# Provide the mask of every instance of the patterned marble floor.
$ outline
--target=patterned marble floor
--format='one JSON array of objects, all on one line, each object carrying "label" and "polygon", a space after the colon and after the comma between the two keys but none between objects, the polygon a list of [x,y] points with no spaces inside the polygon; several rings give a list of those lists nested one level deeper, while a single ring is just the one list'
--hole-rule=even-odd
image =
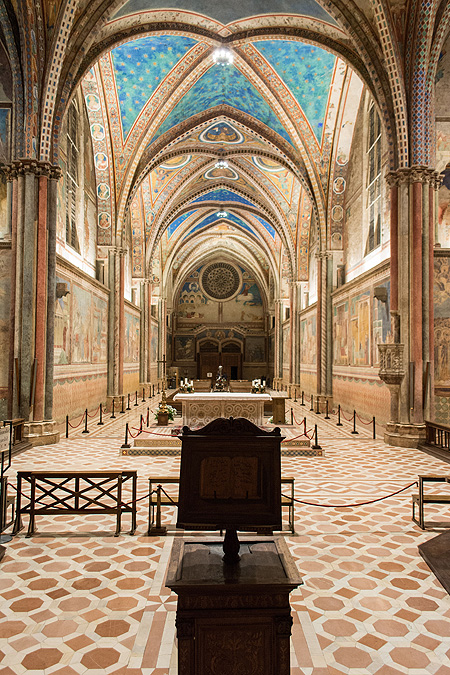
[{"label": "patterned marble floor", "polygon": [[[296,498],[316,504],[332,504],[332,508],[299,504],[296,508],[296,534],[285,537],[303,579],[303,585],[291,594],[294,623],[291,645],[291,675],[450,675],[450,599],[418,554],[416,546],[437,533],[420,531],[411,520],[411,488],[397,496],[368,505],[344,508],[345,504],[364,502],[394,492],[415,480],[420,473],[450,473],[449,465],[415,450],[388,447],[380,440],[371,440],[371,427],[359,426],[360,435],[351,435],[351,424],[336,428],[336,419],[327,420],[306,411],[308,429],[317,422],[324,458],[283,457],[282,474],[296,477]],[[174,530],[175,510],[167,507],[163,519],[170,529],[167,537],[146,537],[147,499],[139,502],[137,534],[114,537],[113,516],[62,516],[37,518],[37,535],[25,539],[25,529],[9,543],[0,570],[0,675],[32,674],[58,674],[173,675],[177,674],[175,631],[176,597],[163,585],[173,539],[184,535]],[[15,457],[9,475],[13,484],[16,470],[28,468],[131,468],[139,470],[138,496],[146,495],[150,473],[178,475],[179,457],[120,457],[125,420],[137,428],[139,415],[146,407],[141,405],[120,418],[113,420],[84,436],[77,430],[57,445],[36,448]],[[304,408],[292,403],[297,421],[304,417]],[[192,534],[200,540],[206,534]]]}]

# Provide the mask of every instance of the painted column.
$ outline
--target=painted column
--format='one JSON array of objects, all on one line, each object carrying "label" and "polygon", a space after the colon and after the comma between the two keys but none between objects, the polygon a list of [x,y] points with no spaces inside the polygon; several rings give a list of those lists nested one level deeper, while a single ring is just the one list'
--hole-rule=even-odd
[{"label": "painted column", "polygon": [[[53,388],[53,369],[50,378],[48,372],[49,361],[53,367],[54,278],[52,286],[50,271],[55,265],[55,250],[51,248],[52,234],[56,227],[56,208],[50,209],[50,187],[60,175],[60,170],[46,162],[25,159],[14,161],[10,168],[11,222],[11,295],[9,369],[10,397],[8,411],[11,416],[25,419],[24,436],[35,445],[57,442],[60,438],[51,415],[46,416],[46,394],[49,387]],[[48,325],[49,304],[51,307],[51,331]]]},{"label": "painted column", "polygon": [[280,377],[281,346],[281,322],[282,300],[275,300],[275,316],[274,339],[274,380],[277,381]]},{"label": "painted column", "polygon": [[429,406],[426,411],[427,419],[431,421],[435,420],[434,397],[434,261],[435,235],[438,218],[438,212],[437,208],[438,200],[438,193],[442,183],[443,178],[438,172],[434,172],[430,182],[430,196],[429,200],[430,204],[429,219],[430,236],[429,241],[429,343],[430,365],[429,396]]},{"label": "painted column", "polygon": [[402,347],[403,359],[403,378],[397,377],[399,392],[398,418],[387,425],[385,440],[391,443],[415,448],[424,436],[424,420],[431,412],[432,360],[432,262],[434,215],[434,200],[430,190],[430,182],[435,174],[426,167],[415,166],[409,169],[401,169],[388,175],[388,180],[391,190],[391,307],[394,342]]},{"label": "painted column", "polygon": [[47,224],[48,228],[47,237],[47,292],[46,325],[46,358],[45,381],[45,403],[44,418],[47,422],[53,419],[54,361],[54,336],[55,314],[56,290],[56,232],[57,210],[57,185],[62,173],[59,166],[52,166],[49,172],[47,206]]},{"label": "painted column", "polygon": [[321,394],[322,372],[322,307],[323,309],[322,300],[322,257],[320,253],[316,254],[317,266],[317,297],[316,320],[316,369],[316,393]]},{"label": "painted column", "polygon": [[149,297],[149,280],[145,280],[141,282],[141,291],[140,300],[141,314],[140,327],[141,331],[140,350],[140,381],[143,385],[149,383],[149,314],[150,310]]},{"label": "painted column", "polygon": [[47,315],[47,240],[48,194],[48,174],[43,173],[38,179],[38,202],[37,247],[36,295],[35,358],[35,382],[33,420],[42,420],[44,416],[45,392],[46,323]]},{"label": "painted column", "polygon": [[124,259],[125,251],[119,247],[114,247],[109,250],[108,259],[108,277],[110,292],[108,320],[108,397],[114,397],[119,396],[123,394],[123,369],[124,347]]},{"label": "painted column", "polygon": [[125,250],[121,248],[118,252],[118,263],[119,285],[118,310],[119,320],[118,351],[118,390],[120,394],[124,394],[124,350],[125,328],[125,304],[124,300],[125,290]]},{"label": "painted column", "polygon": [[1,168],[7,181],[7,186],[8,194],[11,198],[8,202],[9,209],[8,214],[9,229],[11,234],[11,253],[10,262],[11,266],[10,285],[10,305],[9,328],[8,384],[8,392],[7,414],[9,419],[14,417],[13,407],[14,400],[17,395],[17,390],[15,386],[14,356],[15,310],[16,267],[17,243],[17,204],[18,194],[17,171],[13,165],[6,165]]}]

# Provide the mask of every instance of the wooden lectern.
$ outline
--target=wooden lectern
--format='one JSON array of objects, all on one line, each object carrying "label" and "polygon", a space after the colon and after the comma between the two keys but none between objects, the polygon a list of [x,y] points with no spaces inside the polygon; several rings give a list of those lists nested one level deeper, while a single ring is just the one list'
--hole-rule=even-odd
[{"label": "wooden lectern", "polygon": [[222,548],[222,541],[175,541],[165,585],[178,594],[177,625],[179,675],[290,675],[289,643],[292,621],[289,602],[289,593],[302,583],[294,562],[282,538],[238,542],[237,530],[281,529],[281,504],[280,429],[266,432],[244,418],[218,418],[198,431],[183,427],[177,527],[206,530],[225,529],[226,533]]}]

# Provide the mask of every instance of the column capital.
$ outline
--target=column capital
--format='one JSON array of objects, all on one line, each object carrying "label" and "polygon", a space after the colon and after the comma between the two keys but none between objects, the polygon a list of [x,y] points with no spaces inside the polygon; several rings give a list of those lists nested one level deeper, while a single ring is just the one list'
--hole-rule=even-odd
[{"label": "column capital", "polygon": [[38,177],[44,176],[58,181],[62,174],[62,168],[58,165],[54,165],[49,162],[26,158],[20,158],[22,159],[15,160],[8,165],[2,165],[1,170],[6,176],[8,180],[12,180],[20,175],[33,174]]},{"label": "column capital", "polygon": [[423,184],[430,183],[434,180],[435,170],[423,165],[413,165],[415,166],[402,168],[390,172],[386,175],[385,179],[389,187],[395,187],[404,184],[421,183]]}]

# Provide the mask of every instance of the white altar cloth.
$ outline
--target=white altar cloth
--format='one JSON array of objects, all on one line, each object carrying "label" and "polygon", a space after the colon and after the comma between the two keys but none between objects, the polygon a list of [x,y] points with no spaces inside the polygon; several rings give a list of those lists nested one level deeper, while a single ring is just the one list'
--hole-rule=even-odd
[{"label": "white altar cloth", "polygon": [[192,428],[204,426],[214,419],[222,417],[229,418],[245,417],[260,427],[264,422],[264,402],[272,400],[269,394],[234,393],[224,392],[194,393],[189,394],[175,394],[174,401],[182,401],[182,408],[183,424]]}]

